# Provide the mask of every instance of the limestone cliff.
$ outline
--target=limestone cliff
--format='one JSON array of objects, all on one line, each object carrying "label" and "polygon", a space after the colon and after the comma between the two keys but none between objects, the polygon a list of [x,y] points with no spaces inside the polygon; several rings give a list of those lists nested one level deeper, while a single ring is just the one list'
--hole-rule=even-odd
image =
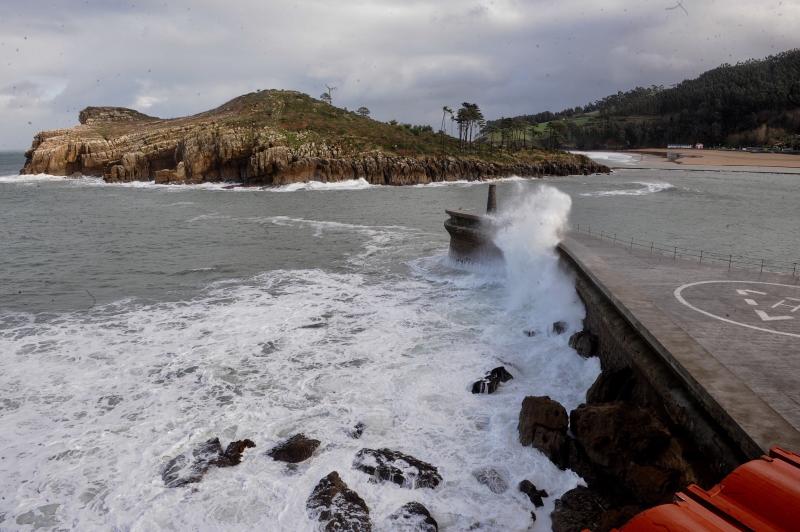
[{"label": "limestone cliff", "polygon": [[72,128],[41,132],[35,136],[22,173],[64,175],[80,174],[101,177],[110,182],[143,180],[161,183],[197,183],[207,181],[231,181],[255,185],[276,185],[313,180],[332,181],[362,178],[373,184],[402,185],[461,179],[474,180],[512,175],[531,176],[580,174],[607,172],[607,168],[578,155],[530,150],[511,153],[485,149],[466,154],[459,151],[456,140],[394,124],[379,122],[332,106],[301,93],[290,91],[260,91],[239,97],[214,110],[183,118],[161,119],[120,107],[89,107],[80,112],[79,125]]}]

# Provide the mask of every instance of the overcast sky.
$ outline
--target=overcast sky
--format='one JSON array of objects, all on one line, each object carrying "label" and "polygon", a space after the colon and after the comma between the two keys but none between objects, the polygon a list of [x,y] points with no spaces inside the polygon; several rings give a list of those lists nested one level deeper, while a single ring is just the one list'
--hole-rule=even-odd
[{"label": "overcast sky", "polygon": [[155,116],[170,117],[204,111],[243,93],[266,88],[290,88],[319,96],[326,82],[337,86],[333,103],[353,109],[366,104],[376,119],[438,124],[442,105],[473,101],[479,104],[488,118],[573,107],[637,85],[671,84],[725,62],[763,56],[800,46],[800,0],[681,0],[689,14],[676,5],[678,0],[443,0],[433,1],[399,0],[194,0],[188,1],[0,0],[0,149],[27,148],[35,131],[75,125],[79,110],[90,105],[127,106]]}]

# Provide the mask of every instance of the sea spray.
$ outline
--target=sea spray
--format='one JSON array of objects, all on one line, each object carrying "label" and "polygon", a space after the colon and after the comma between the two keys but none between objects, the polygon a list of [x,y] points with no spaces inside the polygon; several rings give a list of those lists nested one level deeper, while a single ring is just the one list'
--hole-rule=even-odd
[{"label": "sea spray", "polygon": [[572,202],[570,196],[551,186],[540,186],[535,191],[518,197],[495,217],[500,228],[495,237],[495,243],[504,253],[508,298],[511,308],[528,316],[532,326],[542,331],[547,330],[557,321],[565,321],[570,330],[577,329],[585,315],[585,310],[576,293],[572,276],[559,263],[556,247],[561,240],[566,229]]},{"label": "sea spray", "polygon": [[[311,257],[327,242],[347,240],[355,245],[348,260],[291,269],[270,269],[251,277],[223,279],[186,298],[151,302],[133,297],[74,311],[39,314],[0,312],[0,418],[11,430],[1,431],[0,493],[11,494],[0,502],[0,528],[17,529],[26,522],[45,528],[147,530],[162,529],[315,531],[304,502],[322,477],[334,471],[367,502],[376,531],[396,530],[388,516],[412,499],[429,508],[443,530],[528,530],[533,506],[514,486],[527,479],[551,495],[537,511],[536,531],[547,531],[555,499],[580,481],[572,471],[560,471],[538,451],[518,444],[519,406],[526,395],[548,395],[571,410],[585,400],[585,393],[600,371],[597,359],[584,360],[566,345],[566,335],[528,337],[521,332],[536,322],[545,327],[582,311],[567,276],[559,277],[553,246],[562,223],[545,223],[552,232],[512,236],[549,212],[546,200],[536,208],[535,195],[509,206],[506,252],[515,268],[474,272],[455,270],[446,258],[443,239],[437,242],[424,233],[390,225],[382,216],[367,225],[321,218],[316,210],[284,216],[223,211],[217,202],[190,212],[195,216],[217,212],[221,215],[185,224],[200,236],[212,225],[252,221],[270,229],[288,227],[292,236],[305,232],[314,238],[294,241]],[[264,451],[299,432],[323,442],[312,458],[291,470],[260,452],[248,454],[236,468],[215,469],[190,489],[165,487],[160,474],[169,459],[215,436],[227,442],[249,437]],[[438,488],[414,490],[372,482],[369,476],[351,467],[356,454],[364,447],[395,449],[435,465],[444,480]],[[487,371],[502,364],[515,376],[492,395],[472,395],[468,386]],[[476,480],[475,471],[496,470],[510,488],[498,494]],[[563,284],[568,298],[561,302],[552,286]],[[349,436],[357,422],[365,427],[359,440]],[[534,290],[538,276],[550,280]]]}]

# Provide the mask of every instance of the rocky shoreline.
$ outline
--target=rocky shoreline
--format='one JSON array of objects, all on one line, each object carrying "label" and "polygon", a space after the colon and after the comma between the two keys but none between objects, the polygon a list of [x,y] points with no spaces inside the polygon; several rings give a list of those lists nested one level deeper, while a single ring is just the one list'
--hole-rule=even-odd
[{"label": "rocky shoreline", "polygon": [[401,127],[370,120],[290,91],[266,91],[235,99],[217,109],[189,117],[169,119],[151,117],[130,109],[113,107],[89,107],[80,112],[80,126],[37,133],[28,152],[22,174],[80,175],[101,177],[108,182],[153,181],[162,184],[194,184],[206,182],[233,182],[255,186],[280,185],[311,181],[334,182],[361,178],[374,185],[410,185],[444,181],[490,179],[515,175],[529,177],[577,175],[610,172],[608,168],[581,155],[535,151],[506,152],[486,150],[460,151],[449,144],[453,139],[430,136],[424,138],[413,135]]}]

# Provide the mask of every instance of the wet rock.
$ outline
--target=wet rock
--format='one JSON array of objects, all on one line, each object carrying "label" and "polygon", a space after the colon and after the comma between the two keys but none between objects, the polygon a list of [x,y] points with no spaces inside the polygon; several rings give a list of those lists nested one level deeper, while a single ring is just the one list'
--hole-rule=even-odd
[{"label": "wet rock", "polygon": [[365,428],[365,424],[361,422],[357,422],[348,432],[349,436],[354,439],[359,439],[362,435]]},{"label": "wet rock", "polygon": [[684,459],[682,449],[664,424],[652,412],[631,404],[618,401],[609,403],[582,405],[572,412],[570,425],[576,441],[598,474],[611,487],[624,485],[636,502],[647,505],[670,501],[673,493],[697,479],[691,465]]},{"label": "wet rock", "polygon": [[508,491],[508,483],[501,473],[499,473],[495,468],[486,467],[477,470],[473,472],[473,475],[479,483],[488,487],[491,492],[498,494]]},{"label": "wet rock", "polygon": [[597,355],[598,351],[598,337],[587,330],[583,330],[572,335],[569,340],[569,346],[576,350],[579,355],[585,358]]},{"label": "wet rock", "polygon": [[162,479],[167,487],[177,487],[192,483],[199,482],[211,467],[227,467],[238,465],[241,461],[241,455],[246,448],[255,447],[255,443],[248,439],[232,442],[223,450],[218,437],[208,440],[188,454],[184,453],[173,458],[167,463],[162,472]]},{"label": "wet rock", "polygon": [[621,369],[612,371],[603,371],[589,389],[587,393],[587,403],[592,404],[609,402],[614,401],[625,401],[632,398],[635,383],[633,372],[630,368],[626,367]]},{"label": "wet rock", "polygon": [[312,517],[322,523],[322,529],[326,531],[349,532],[369,532],[373,529],[369,516],[369,508],[361,497],[344,483],[335,470],[319,481],[307,500],[307,508]]},{"label": "wet rock", "polygon": [[562,321],[557,321],[552,324],[552,330],[553,334],[559,335],[564,333],[566,331],[567,327],[567,326],[566,322]]},{"label": "wet rock", "polygon": [[543,498],[547,498],[549,496],[546,490],[539,490],[533,483],[526,479],[520,482],[518,486],[519,491],[527,495],[536,508],[543,507]]},{"label": "wet rock", "polygon": [[601,495],[588,488],[580,486],[567,492],[555,502],[555,507],[551,515],[553,532],[579,532],[585,529],[597,531],[604,513],[610,504]]},{"label": "wet rock", "polygon": [[523,400],[519,418],[518,429],[520,443],[525,446],[532,446],[543,452],[554,463],[560,467],[565,467],[565,452],[567,440],[567,430],[569,422],[566,411],[562,405],[546,396],[542,397],[529,396]]},{"label": "wet rock", "polygon": [[442,480],[436,467],[415,457],[385,448],[376,450],[365,448],[358,452],[353,463],[353,467],[372,476],[375,481],[389,481],[404,487],[415,489],[420,488],[435,488]]},{"label": "wet rock", "polygon": [[301,433],[295,435],[271,449],[267,454],[275,460],[291,463],[298,463],[309,459],[320,444],[320,440],[310,439]]},{"label": "wet rock", "polygon": [[512,379],[514,377],[502,366],[493,369],[484,376],[484,378],[474,383],[471,390],[473,394],[478,394],[483,393],[490,394],[496,391],[500,384]]},{"label": "wet rock", "polygon": [[438,524],[425,506],[418,502],[409,502],[393,513],[388,518],[391,522],[391,530],[399,532],[438,532]]}]

